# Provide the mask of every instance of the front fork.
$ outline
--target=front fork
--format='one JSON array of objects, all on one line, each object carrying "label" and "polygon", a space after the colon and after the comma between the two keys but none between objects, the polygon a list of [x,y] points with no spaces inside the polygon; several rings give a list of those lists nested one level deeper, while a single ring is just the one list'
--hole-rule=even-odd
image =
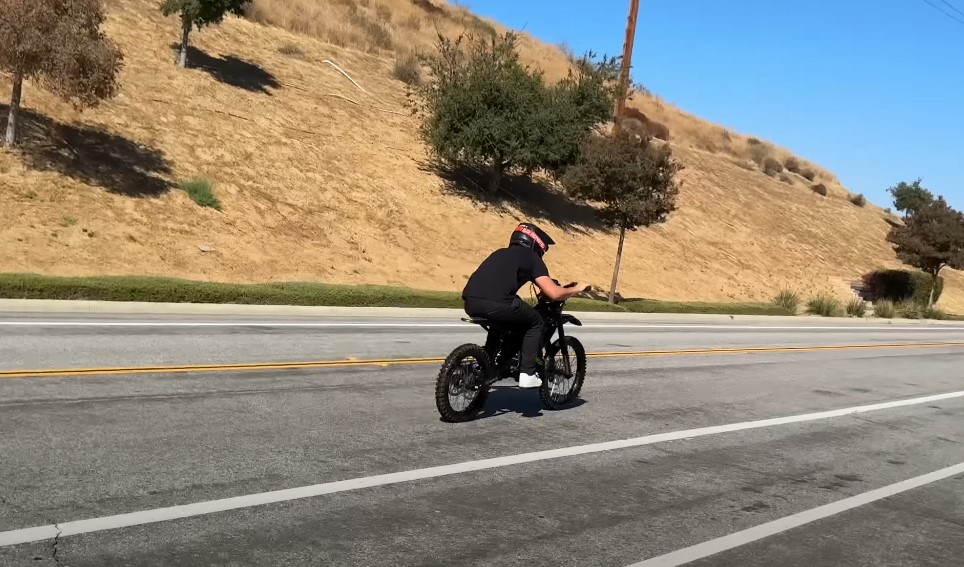
[{"label": "front fork", "polygon": [[546,334],[544,342],[545,346],[543,353],[544,368],[548,368],[548,362],[545,358],[551,345],[551,339],[553,332],[553,326],[558,333],[560,345],[560,351],[563,356],[563,372],[566,380],[571,379],[573,374],[569,357],[569,353],[568,346],[565,339],[566,338],[564,324],[559,316],[548,316],[544,315],[547,326]]},{"label": "front fork", "polygon": [[564,323],[560,322],[558,324],[558,330],[560,345],[560,350],[563,356],[563,369],[566,380],[572,379],[572,372],[567,343],[565,337]]}]

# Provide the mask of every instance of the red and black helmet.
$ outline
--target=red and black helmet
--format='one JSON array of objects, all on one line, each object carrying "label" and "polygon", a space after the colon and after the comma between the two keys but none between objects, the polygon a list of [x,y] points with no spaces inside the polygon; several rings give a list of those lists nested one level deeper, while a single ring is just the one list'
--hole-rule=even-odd
[{"label": "red and black helmet", "polygon": [[510,246],[516,245],[529,248],[536,252],[541,258],[548,250],[550,245],[555,244],[554,240],[544,231],[536,225],[529,223],[521,223],[515,228],[510,239]]}]

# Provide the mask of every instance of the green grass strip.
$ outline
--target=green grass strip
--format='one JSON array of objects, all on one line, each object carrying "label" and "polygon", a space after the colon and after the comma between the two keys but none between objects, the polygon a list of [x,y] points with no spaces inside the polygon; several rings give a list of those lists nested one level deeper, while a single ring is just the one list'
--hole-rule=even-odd
[{"label": "green grass strip", "polygon": [[[363,285],[341,285],[317,283],[279,283],[241,284],[206,282],[160,277],[118,276],[63,277],[29,274],[9,273],[0,275],[0,298],[186,303],[365,307],[462,308],[460,293],[385,286]],[[786,315],[785,310],[776,305],[763,303],[734,303],[674,302],[651,300],[626,301],[618,305],[611,305],[603,301],[578,298],[570,301],[566,307],[572,311],[744,315]]]}]

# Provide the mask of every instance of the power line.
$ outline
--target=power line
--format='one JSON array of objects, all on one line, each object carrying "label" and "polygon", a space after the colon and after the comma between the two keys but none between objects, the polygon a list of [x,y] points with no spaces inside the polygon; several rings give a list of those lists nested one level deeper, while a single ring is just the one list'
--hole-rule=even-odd
[{"label": "power line", "polygon": [[964,16],[964,11],[962,11],[952,4],[946,0],[941,0],[943,4],[947,5],[949,7],[954,11],[961,15],[962,16]]},{"label": "power line", "polygon": [[[964,20],[960,19],[931,1],[932,0],[923,0],[923,1],[949,18],[962,25],[964,25]],[[945,4],[947,4],[956,11],[959,11],[944,0],[940,0]]]}]

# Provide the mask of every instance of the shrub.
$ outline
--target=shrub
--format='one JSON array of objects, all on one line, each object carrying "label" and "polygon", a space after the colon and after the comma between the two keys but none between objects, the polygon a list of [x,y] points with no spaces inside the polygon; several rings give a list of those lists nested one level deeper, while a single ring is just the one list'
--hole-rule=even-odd
[{"label": "shrub", "polygon": [[222,204],[215,195],[213,189],[213,184],[208,180],[199,178],[180,183],[180,188],[185,191],[192,200],[197,204],[203,207],[209,207],[218,210],[222,210]]},{"label": "shrub", "polygon": [[752,171],[756,170],[754,164],[750,161],[745,159],[732,156],[728,158],[731,163],[745,170]]},{"label": "shrub", "polygon": [[764,144],[760,141],[760,140],[754,137],[751,137],[747,139],[747,141],[748,145],[752,146],[756,146]]},{"label": "shrub", "polygon": [[[762,169],[766,167],[766,163],[768,160],[773,158],[773,149],[769,144],[761,143],[750,145],[750,158]],[[782,163],[779,168],[782,170]]]},{"label": "shrub", "polygon": [[[865,296],[872,301],[887,300],[896,303],[910,303],[925,307],[929,301],[933,277],[929,274],[922,272],[903,270],[877,270],[864,275],[862,279]],[[944,277],[937,279],[937,284],[934,290],[934,302],[938,301],[942,293],[944,284]]]},{"label": "shrub", "polygon": [[393,76],[397,79],[409,85],[417,86],[421,84],[421,72],[419,66],[418,59],[413,55],[409,55],[401,59],[396,60],[393,69]]},{"label": "shrub", "polygon": [[825,317],[838,317],[842,315],[843,309],[840,303],[835,297],[828,295],[819,295],[808,300],[807,307],[808,313]]},{"label": "shrub", "polygon": [[783,164],[775,158],[771,157],[766,157],[763,161],[762,167],[765,174],[772,176],[783,172],[784,168]]},{"label": "shrub", "polygon": [[853,204],[859,207],[864,207],[866,204],[866,198],[862,194],[858,194],[854,195],[852,193],[849,197],[849,201]]},{"label": "shrub", "polygon": [[811,186],[812,191],[817,194],[826,197],[828,194],[828,190],[826,186],[822,183],[818,183]]},{"label": "shrub", "polygon": [[943,320],[946,316],[944,312],[938,308],[934,307],[929,307],[922,310],[922,316],[927,319],[939,320]]},{"label": "shrub", "polygon": [[896,314],[895,304],[889,300],[883,299],[874,303],[874,315],[879,318],[892,319]]},{"label": "shrub", "polygon": [[806,168],[801,171],[801,175],[809,181],[813,182],[816,178],[816,172],[810,168]]},{"label": "shrub", "polygon": [[790,315],[796,315],[799,311],[801,301],[799,295],[789,290],[783,290],[774,298],[773,302],[785,310]]},{"label": "shrub", "polygon": [[867,309],[866,302],[863,298],[856,296],[850,300],[846,306],[846,310],[847,314],[853,317],[864,317]]},{"label": "shrub", "polygon": [[799,161],[795,156],[790,156],[786,158],[784,164],[785,168],[792,173],[800,174],[801,170],[801,166]]},{"label": "shrub", "polygon": [[896,306],[897,313],[901,318],[912,319],[922,319],[924,308],[913,303],[901,303]]},{"label": "shrub", "polygon": [[285,55],[297,58],[304,58],[306,54],[297,44],[291,43],[289,42],[282,45],[278,48],[278,52]]},{"label": "shrub", "polygon": [[783,182],[789,185],[793,185],[793,179],[785,172],[780,174],[779,179]]}]

